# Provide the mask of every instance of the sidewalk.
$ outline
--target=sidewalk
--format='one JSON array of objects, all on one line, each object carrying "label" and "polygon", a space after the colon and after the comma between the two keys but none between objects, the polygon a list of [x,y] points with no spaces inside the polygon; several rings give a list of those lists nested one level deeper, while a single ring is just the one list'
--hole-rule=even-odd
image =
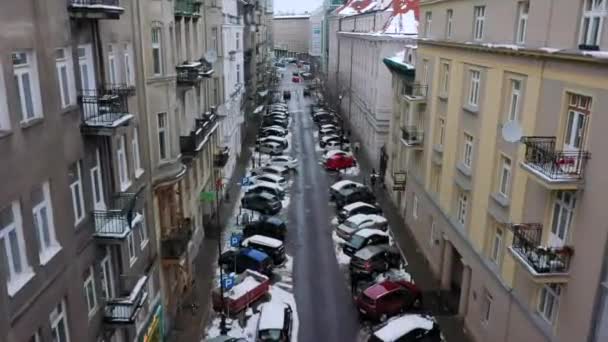
[{"label": "sidewalk", "polygon": [[[186,299],[184,303],[193,303],[199,306],[194,312],[188,309],[182,310],[175,319],[175,323],[168,335],[166,340],[172,342],[182,341],[195,342],[201,341],[212,309],[210,293],[214,286],[218,255],[217,244],[217,238],[222,234],[214,234],[214,236],[206,236],[200,246],[199,253],[195,259],[194,264],[195,273],[194,278],[195,286],[191,298]],[[226,195],[220,207],[220,226],[223,231],[234,209],[239,203],[233,200],[239,198],[240,187],[236,184],[244,177],[247,165],[251,157],[250,147],[254,144],[257,132],[257,120],[252,120],[246,126],[242,126],[245,130],[245,138],[242,144],[241,154],[237,160],[234,173],[227,185]]]}]

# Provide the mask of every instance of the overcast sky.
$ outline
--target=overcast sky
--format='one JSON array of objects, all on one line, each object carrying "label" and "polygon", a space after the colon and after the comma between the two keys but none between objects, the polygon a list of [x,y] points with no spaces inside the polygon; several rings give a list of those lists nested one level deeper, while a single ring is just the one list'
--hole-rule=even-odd
[{"label": "overcast sky", "polygon": [[301,13],[305,11],[309,11],[310,12],[318,7],[322,4],[323,0],[274,0],[274,13],[281,12],[290,12]]}]

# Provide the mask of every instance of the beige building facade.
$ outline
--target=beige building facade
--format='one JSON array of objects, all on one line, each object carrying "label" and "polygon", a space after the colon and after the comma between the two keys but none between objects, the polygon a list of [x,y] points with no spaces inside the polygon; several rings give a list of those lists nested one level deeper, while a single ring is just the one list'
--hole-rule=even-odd
[{"label": "beige building facade", "polygon": [[311,37],[310,20],[310,15],[290,15],[288,16],[273,16],[274,49],[285,55],[307,54],[309,53]]},{"label": "beige building facade", "polygon": [[418,48],[416,52],[415,81],[393,70],[393,91],[395,110],[391,121],[387,183],[392,186],[396,174],[407,172],[406,191],[394,191],[394,199],[434,271],[441,280],[441,288],[458,298],[457,308],[472,336],[478,341],[601,341],[606,339],[606,306],[604,261],[607,232],[604,226],[606,215],[601,206],[605,183],[602,169],[606,161],[601,150],[604,144],[602,108],[606,107],[608,64],[604,52],[608,47],[608,32],[595,25],[606,17],[606,1],[421,1]]}]

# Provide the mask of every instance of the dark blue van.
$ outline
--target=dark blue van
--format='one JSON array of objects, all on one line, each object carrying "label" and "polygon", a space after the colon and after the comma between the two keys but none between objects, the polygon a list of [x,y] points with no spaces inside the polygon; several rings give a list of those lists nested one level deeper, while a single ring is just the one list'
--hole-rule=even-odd
[{"label": "dark blue van", "polygon": [[234,272],[239,274],[248,269],[271,276],[273,269],[273,260],[266,253],[250,248],[245,248],[238,250],[231,250],[222,254],[220,258],[220,263],[227,272]]}]

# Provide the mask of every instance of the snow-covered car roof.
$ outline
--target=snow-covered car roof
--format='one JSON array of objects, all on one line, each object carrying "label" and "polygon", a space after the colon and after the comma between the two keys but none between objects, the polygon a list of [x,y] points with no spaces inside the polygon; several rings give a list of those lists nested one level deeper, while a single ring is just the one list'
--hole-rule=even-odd
[{"label": "snow-covered car roof", "polygon": [[336,154],[341,153],[346,155],[350,155],[350,153],[342,150],[333,150],[325,152],[324,157],[327,159],[332,158],[330,157]]},{"label": "snow-covered car roof", "polygon": [[270,161],[276,160],[285,161],[295,161],[296,159],[290,156],[275,156],[270,158]]},{"label": "snow-covered car roof", "polygon": [[283,126],[274,125],[273,126],[269,126],[265,127],[262,128],[262,131],[277,130],[284,131],[288,131],[288,129],[281,127]]},{"label": "snow-covered car roof", "polygon": [[260,181],[255,184],[249,187],[248,190],[249,191],[259,187],[264,187],[271,188],[275,189],[279,191],[285,191],[284,188],[279,185],[278,185],[275,183],[268,182],[262,181]]},{"label": "snow-covered car roof", "polygon": [[385,342],[392,342],[415,329],[432,330],[434,322],[432,318],[416,314],[407,314],[391,320],[383,327],[375,332],[373,335]]},{"label": "snow-covered car roof", "polygon": [[275,301],[271,301],[262,305],[261,313],[260,318],[258,325],[258,330],[283,329],[284,325],[285,315],[284,311],[287,306],[287,304]]},{"label": "snow-covered car roof", "polygon": [[364,222],[368,221],[372,221],[376,223],[383,223],[387,222],[387,219],[382,216],[378,215],[370,214],[357,214],[348,218],[347,221],[348,221],[356,225],[359,225]]},{"label": "snow-covered car roof", "polygon": [[279,143],[275,141],[264,141],[260,144],[263,146],[278,147],[280,147],[280,143]]},{"label": "snow-covered car roof", "polygon": [[383,245],[375,245],[367,246],[363,248],[355,253],[355,257],[356,257],[363,260],[367,260],[379,252],[384,251],[389,249],[389,246],[385,244],[381,244]]},{"label": "snow-covered car roof", "polygon": [[342,180],[333,184],[330,188],[333,190],[338,191],[344,187],[345,186],[351,184],[361,184],[350,180]]},{"label": "snow-covered car roof", "polygon": [[266,169],[270,169],[274,170],[278,172],[287,172],[288,170],[289,169],[283,166],[277,165],[266,165],[268,166],[264,166],[260,169],[262,170]]},{"label": "snow-covered car roof", "polygon": [[388,234],[378,229],[370,229],[366,228],[364,229],[358,230],[355,234],[355,235],[360,236],[364,238],[366,238],[373,235],[378,235],[387,236]]},{"label": "snow-covered car roof", "polygon": [[278,248],[280,247],[284,244],[279,240],[261,235],[254,235],[242,241],[244,246],[248,246],[249,242],[270,247],[273,248]]},{"label": "snow-covered car roof", "polygon": [[374,207],[374,206],[368,203],[362,202],[356,202],[351,204],[350,204],[343,207],[344,210],[349,211],[350,211],[357,208],[366,206],[370,207]]},{"label": "snow-covered car roof", "polygon": [[263,142],[268,141],[276,141],[287,142],[287,139],[285,138],[272,135],[265,137],[259,139],[259,141]]},{"label": "snow-covered car roof", "polygon": [[254,176],[257,178],[255,178],[256,180],[262,177],[273,180],[273,181],[278,182],[282,181],[285,179],[281,176],[277,175],[268,173],[265,173],[258,176]]}]

